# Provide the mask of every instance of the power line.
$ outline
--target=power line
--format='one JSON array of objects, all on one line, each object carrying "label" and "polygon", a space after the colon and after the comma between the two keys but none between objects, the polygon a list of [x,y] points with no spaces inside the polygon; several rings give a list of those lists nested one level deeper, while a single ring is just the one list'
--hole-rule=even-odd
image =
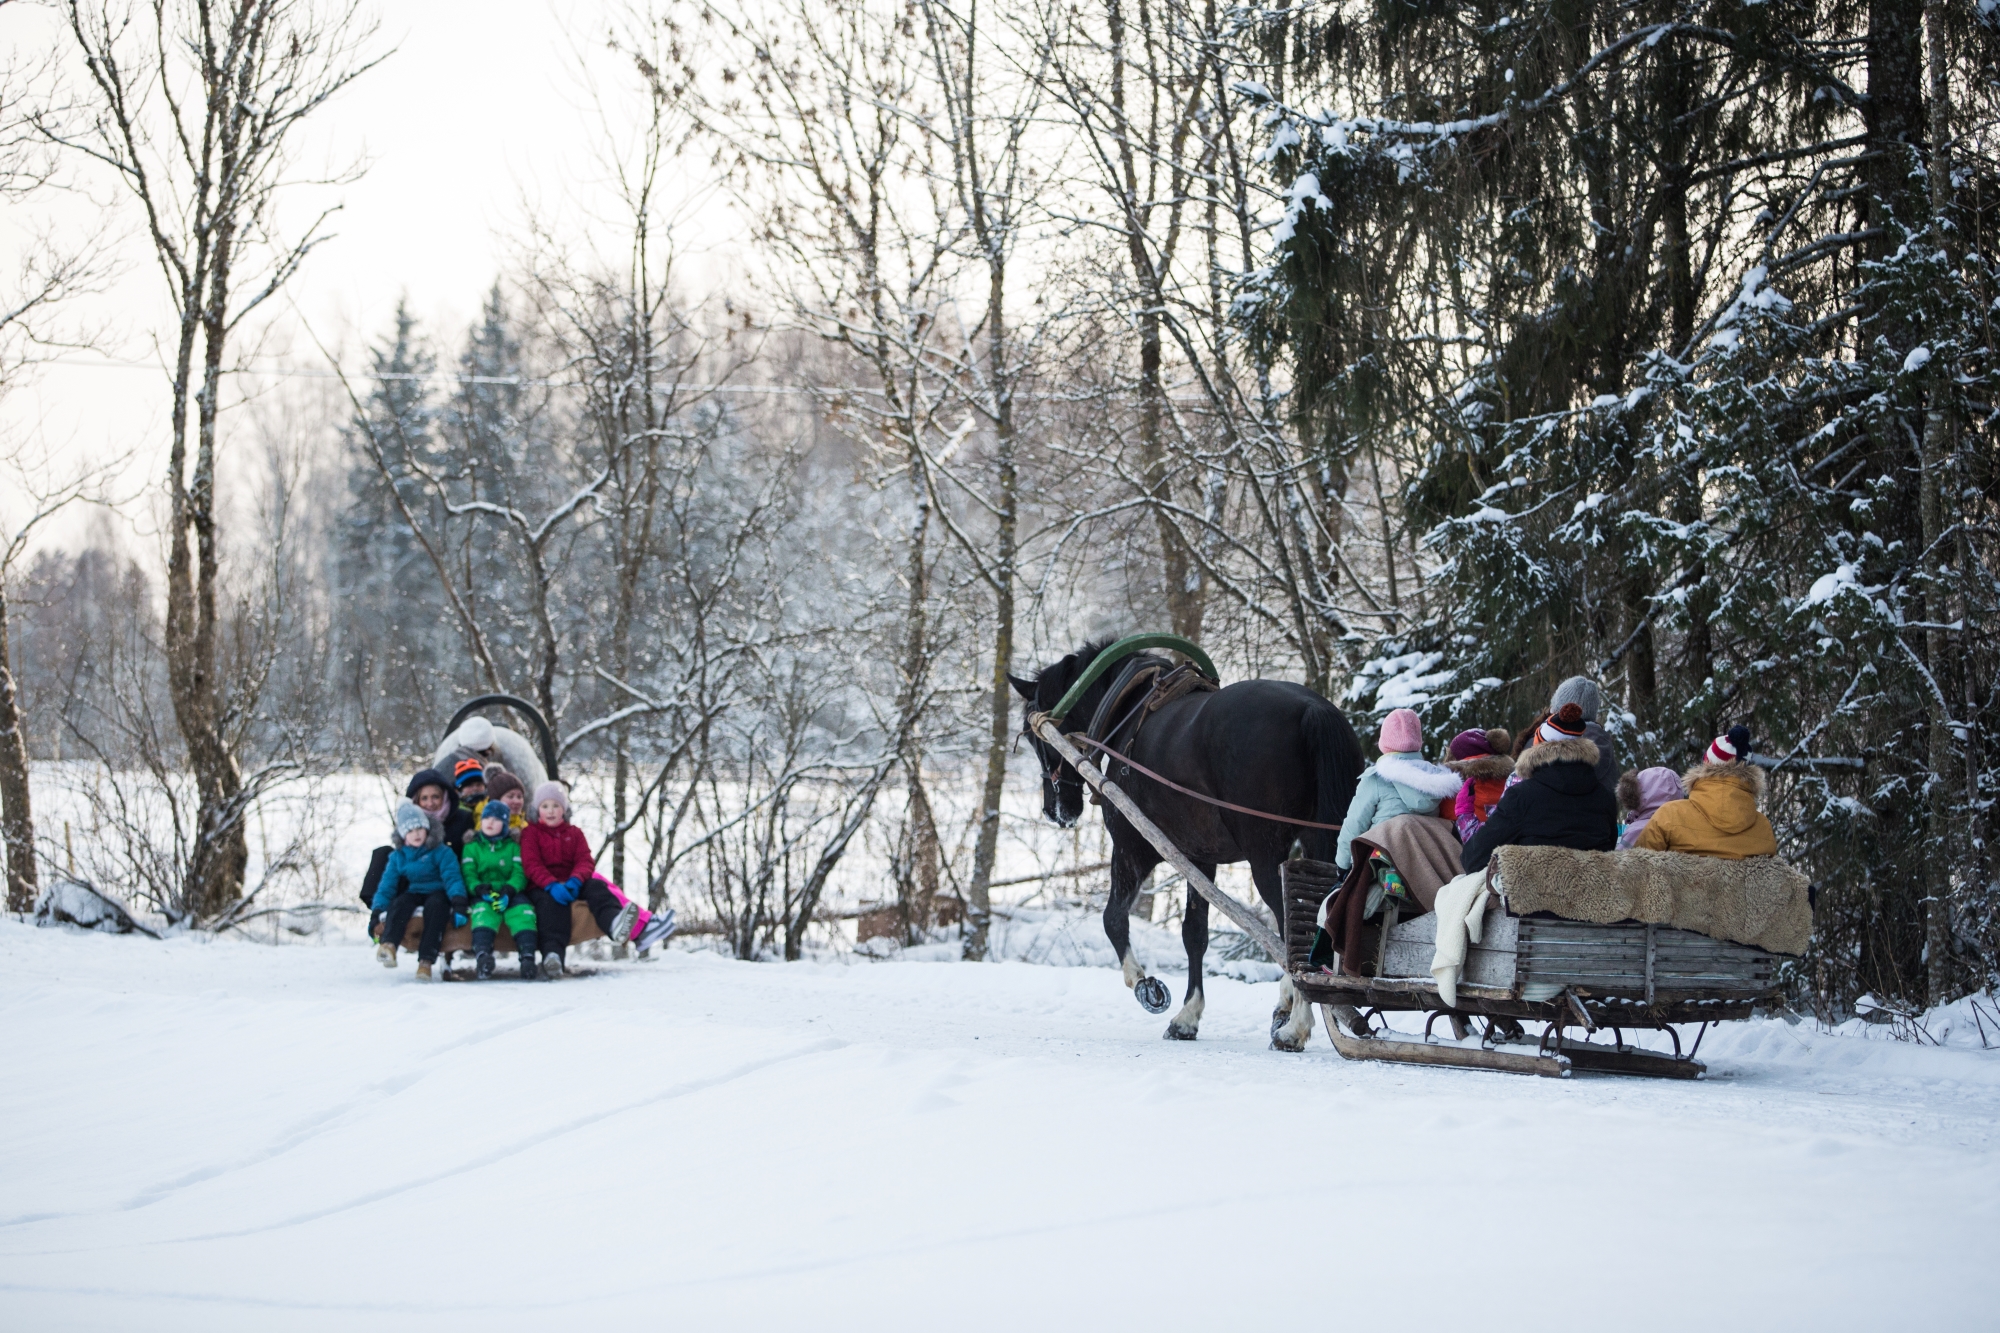
[{"label": "power line", "polygon": [[[587,387],[579,381],[516,376],[467,375],[443,372],[424,374],[409,372],[349,372],[292,367],[272,368],[242,368],[227,373],[284,379],[361,380],[379,383],[400,382],[473,386],[576,388]],[[882,397],[885,392],[878,387],[713,383],[660,385],[659,393],[797,396],[852,394]],[[91,359],[56,357],[40,364],[96,369],[164,370],[158,363],[101,358]],[[1092,397],[1129,399],[1138,396],[1128,391],[1116,391],[1106,394],[1084,396],[1038,393],[1015,395],[1035,401],[1083,402]],[[1206,404],[1205,395],[1163,394],[1168,401],[1192,405]]]},{"label": "power line", "polygon": [[[408,372],[348,372],[291,367],[252,368],[228,372],[272,378],[333,380],[342,378],[375,382],[402,382],[519,387],[583,388],[578,381],[516,376],[465,375],[442,372],[423,374]],[[705,383],[662,386],[662,392],[677,392],[804,395],[819,393],[852,393],[882,395],[880,388],[841,386],[828,388],[763,384]],[[163,370],[158,364],[152,362],[58,357],[43,363],[77,368]]]}]

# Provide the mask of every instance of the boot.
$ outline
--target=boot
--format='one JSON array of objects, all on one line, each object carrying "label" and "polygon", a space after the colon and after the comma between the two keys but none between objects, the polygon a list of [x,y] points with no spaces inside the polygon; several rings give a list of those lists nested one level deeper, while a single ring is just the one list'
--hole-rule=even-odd
[{"label": "boot", "polygon": [[544,980],[551,981],[561,979],[565,974],[564,962],[561,955],[554,953],[549,953],[542,958],[541,973]]},{"label": "boot", "polygon": [[376,951],[376,959],[385,968],[394,969],[398,965],[396,945],[392,942],[385,940],[378,944]]},{"label": "boot", "polygon": [[664,908],[650,918],[647,924],[633,942],[640,951],[648,950],[654,945],[663,941],[672,934],[675,928],[675,913],[673,908]]},{"label": "boot", "polygon": [[475,967],[476,979],[483,980],[488,979],[492,976],[495,966],[494,954],[489,950],[479,952],[476,956]]},{"label": "boot", "polygon": [[539,969],[537,965],[536,939],[535,932],[527,931],[516,935],[514,939],[519,965],[519,974],[522,980],[532,981],[539,979]]},{"label": "boot", "polygon": [[615,946],[622,946],[631,939],[633,928],[636,923],[639,910],[637,903],[627,902],[620,909],[607,932],[608,939]]},{"label": "boot", "polygon": [[429,983],[435,980],[432,962],[420,960],[416,970],[416,981]]}]

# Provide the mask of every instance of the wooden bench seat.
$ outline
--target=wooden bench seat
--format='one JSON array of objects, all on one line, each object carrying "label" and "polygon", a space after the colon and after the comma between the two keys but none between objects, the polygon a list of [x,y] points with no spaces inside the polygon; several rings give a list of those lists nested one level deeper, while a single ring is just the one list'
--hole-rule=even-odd
[{"label": "wooden bench seat", "polygon": [[[575,945],[590,940],[604,938],[604,933],[584,902],[571,903],[572,931],[569,943]],[[446,929],[442,950],[444,957],[461,952],[470,953],[473,949],[470,926],[451,926]],[[420,907],[412,916],[401,945],[402,949],[414,953],[420,946],[424,913]],[[495,953],[516,953],[511,932],[503,925],[498,929],[494,949]]]}]

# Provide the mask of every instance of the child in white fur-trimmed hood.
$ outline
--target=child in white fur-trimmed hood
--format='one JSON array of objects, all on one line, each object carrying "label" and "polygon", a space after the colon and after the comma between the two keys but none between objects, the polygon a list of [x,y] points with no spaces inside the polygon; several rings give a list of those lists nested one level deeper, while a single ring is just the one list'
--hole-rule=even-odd
[{"label": "child in white fur-trimmed hood", "polygon": [[1382,822],[1406,814],[1440,815],[1440,802],[1455,799],[1464,781],[1458,774],[1422,758],[1421,721],[1412,709],[1396,709],[1384,719],[1377,742],[1383,757],[1361,775],[1339,834],[1335,865],[1346,871],[1353,863],[1352,841]]}]

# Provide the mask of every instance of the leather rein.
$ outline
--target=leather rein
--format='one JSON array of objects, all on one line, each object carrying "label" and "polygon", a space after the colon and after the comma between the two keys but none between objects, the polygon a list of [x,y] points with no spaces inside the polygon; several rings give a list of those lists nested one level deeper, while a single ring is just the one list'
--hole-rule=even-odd
[{"label": "leather rein", "polygon": [[1216,798],[1193,790],[1157,773],[1107,745],[1080,733],[1073,733],[1069,738],[1073,741],[1100,751],[1154,781],[1175,791],[1211,805],[1274,822],[1304,828],[1337,832],[1343,827],[1340,823],[1327,824],[1289,817],[1280,816]]}]

